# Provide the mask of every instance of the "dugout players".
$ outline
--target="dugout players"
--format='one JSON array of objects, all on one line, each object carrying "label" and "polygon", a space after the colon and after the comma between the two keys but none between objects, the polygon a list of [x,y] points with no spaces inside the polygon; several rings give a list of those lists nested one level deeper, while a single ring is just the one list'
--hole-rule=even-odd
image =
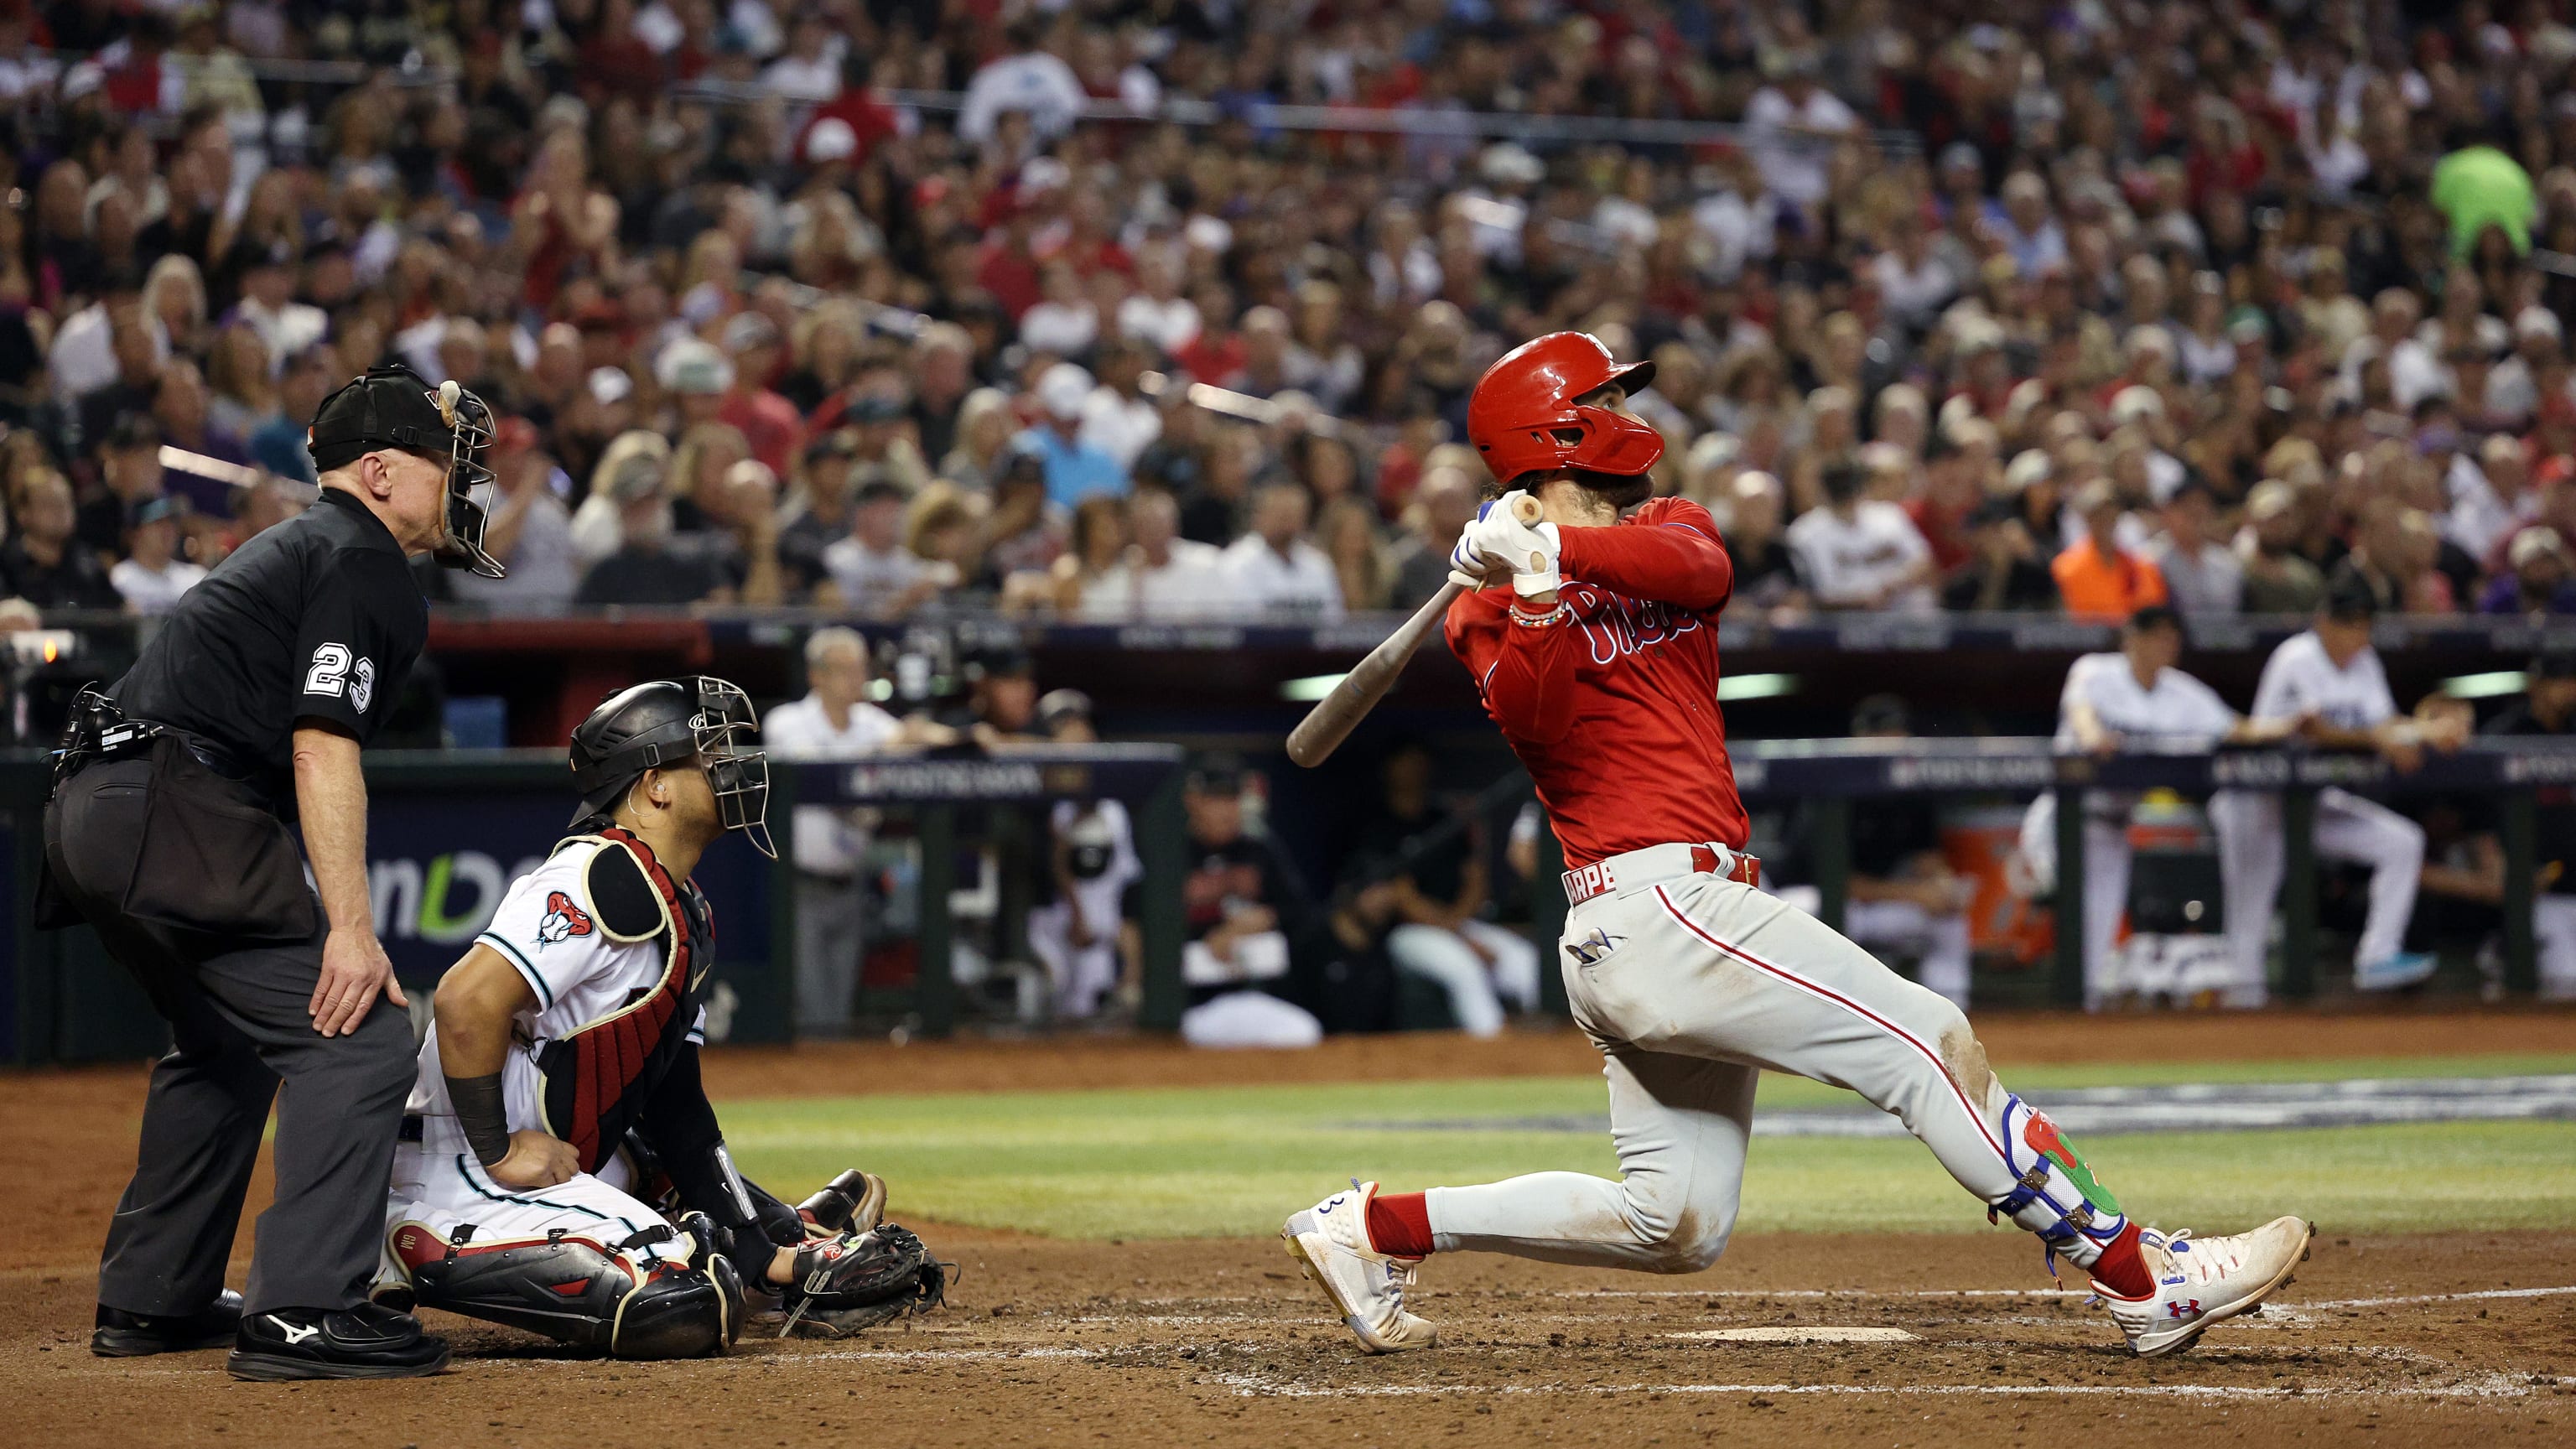
[{"label": "dugout players", "polygon": [[[2576,1000],[2576,793],[2561,785],[2536,788],[2536,845],[2541,887],[2533,905],[2539,995],[2545,1000]],[[2560,739],[2576,734],[2576,653],[2555,651],[2533,658],[2526,674],[2526,696],[2488,724],[2482,732],[2489,736]]]},{"label": "dugout players", "polygon": [[[2184,642],[2179,616],[2170,606],[2155,605],[2137,610],[2122,627],[2119,652],[2081,656],[2072,666],[2062,691],[2056,747],[2061,753],[2111,754],[2204,751],[2220,741],[2267,744],[2299,731],[2307,716],[2258,721],[2241,718],[2201,681],[2175,667]],[[2128,896],[2131,866],[2128,826],[2138,800],[2134,792],[2097,790],[2086,793],[2084,909],[2085,998],[2088,1009],[2099,1009],[2115,988],[2111,951]],[[2056,795],[2039,796],[2024,819],[2020,840],[2024,860],[2038,877],[2054,879],[2056,863]],[[2235,851],[2243,839],[2221,832],[2221,874],[2232,883],[2243,873]],[[2223,792],[2211,805],[2216,814],[2236,798]]]},{"label": "dugout players", "polygon": [[[2401,772],[2417,768],[2423,748],[2455,749],[2460,735],[2447,727],[2426,725],[2399,714],[2370,637],[2377,603],[2366,582],[2350,577],[2335,580],[2310,629],[2284,641],[2266,662],[2251,713],[2256,722],[2304,721],[2300,731],[2322,747],[2377,751]],[[2419,883],[2425,840],[2423,828],[2390,808],[2341,789],[2327,788],[2318,794],[2313,842],[2320,857],[2369,865],[2372,871],[2365,928],[2355,958],[2355,985],[2363,991],[2394,990],[2423,982],[2436,967],[2432,954],[2401,949]],[[2281,800],[2278,794],[2246,791],[2213,800],[2211,814],[2224,858],[2237,864],[2225,872],[2227,932],[2237,980],[2225,998],[2231,1006],[2258,1006],[2265,1000],[2267,935],[2284,868]]]},{"label": "dugout players", "polygon": [[[362,746],[385,722],[426,638],[426,608],[405,561],[421,553],[498,577],[480,543],[489,415],[473,395],[395,367],[370,370],[323,402],[308,438],[321,486],[318,504],[247,542],[180,600],[126,677],[75,706],[46,815],[40,923],[89,922],[171,1025],[175,1046],[156,1065],[144,1109],[137,1172],[118,1206],[103,1254],[93,1352],[113,1357],[233,1345],[229,1371],[246,1379],[416,1376],[443,1370],[449,1349],[408,1316],[369,1305],[389,1164],[413,1062],[406,1004],[375,930],[366,867]],[[260,1217],[247,1295],[226,1292],[222,1277],[267,1117],[280,1086],[275,1203]],[[301,817],[303,851],[285,822]]]}]

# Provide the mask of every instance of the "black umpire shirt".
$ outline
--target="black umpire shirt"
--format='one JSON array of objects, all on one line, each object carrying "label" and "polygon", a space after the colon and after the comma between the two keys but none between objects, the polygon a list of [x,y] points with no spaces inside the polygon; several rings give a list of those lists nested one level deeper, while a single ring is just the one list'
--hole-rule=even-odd
[{"label": "black umpire shirt", "polygon": [[112,694],[129,717],[183,729],[220,757],[215,768],[254,784],[282,814],[292,814],[292,734],[299,720],[318,718],[366,743],[383,724],[427,639],[427,608],[392,533],[352,493],[325,487],[313,507],[247,541],[183,597]]}]

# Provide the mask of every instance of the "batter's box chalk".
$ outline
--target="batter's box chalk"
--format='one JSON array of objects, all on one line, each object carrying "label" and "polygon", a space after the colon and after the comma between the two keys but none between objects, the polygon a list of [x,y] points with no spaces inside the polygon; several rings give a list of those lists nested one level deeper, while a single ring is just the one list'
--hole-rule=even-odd
[{"label": "batter's box chalk", "polygon": [[1819,1326],[1765,1326],[1668,1333],[1667,1338],[1690,1341],[1789,1344],[1834,1343],[1889,1343],[1918,1341],[1917,1336],[1900,1328],[1865,1326]]}]

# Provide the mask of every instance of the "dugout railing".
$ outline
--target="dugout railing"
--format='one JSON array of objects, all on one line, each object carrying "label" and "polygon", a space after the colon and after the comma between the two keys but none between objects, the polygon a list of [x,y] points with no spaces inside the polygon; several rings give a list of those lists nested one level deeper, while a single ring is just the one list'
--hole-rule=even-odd
[{"label": "dugout railing", "polygon": [[[1824,920],[1839,924],[1849,894],[1851,813],[1877,798],[1925,796],[2027,799],[2043,790],[2060,791],[2055,941],[2047,998],[2068,1007],[2082,1003],[2083,793],[2095,790],[2270,790],[2283,795],[2285,836],[2280,997],[2313,996],[2318,981],[2317,864],[2311,834],[2317,793],[2332,786],[2404,800],[2444,793],[2493,797],[2503,853],[2502,950],[2506,991],[2527,996],[2537,983],[2532,919],[2540,790],[2576,787],[2576,744],[2479,739],[2403,773],[2376,757],[2276,748],[2195,754],[2059,755],[2045,738],[1739,741],[1734,752],[1739,788],[1755,809],[1806,805],[1807,850]],[[698,873],[718,908],[719,968],[730,991],[728,1040],[777,1041],[792,1038],[794,810],[799,803],[876,808],[906,820],[919,848],[920,952],[907,1011],[920,1034],[945,1034],[958,1020],[948,904],[972,812],[1036,812],[1058,798],[1110,797],[1130,805],[1144,871],[1137,899],[1143,962],[1140,1028],[1175,1029],[1184,1001],[1179,966],[1186,842],[1177,745],[1118,744],[779,765],[772,816],[782,859],[765,862],[735,838],[712,850]],[[505,882],[560,837],[573,799],[559,752],[510,751],[383,752],[369,756],[371,870],[381,933],[405,980],[426,984],[467,948]],[[162,1049],[164,1032],[139,991],[85,930],[36,933],[30,920],[48,775],[41,753],[0,754],[0,874],[15,884],[0,906],[0,1062],[23,1064],[146,1057]],[[1565,912],[1554,836],[1542,829],[1531,903],[1532,931],[1549,958]],[[1542,988],[1561,1011],[1557,973],[1542,971]]]},{"label": "dugout railing", "polygon": [[[2379,756],[2298,749],[2229,749],[2197,753],[2059,754],[2045,738],[1738,741],[1734,755],[1739,790],[1753,807],[1804,801],[1815,838],[1806,842],[1827,923],[1840,925],[1849,890],[1851,812],[1871,800],[1900,796],[2005,796],[2025,800],[2047,789],[2058,792],[2054,949],[2048,997],[2055,1005],[2080,1006],[2083,1000],[2083,796],[2092,790],[2167,790],[2198,798],[2220,789],[2276,792],[2283,798],[2284,852],[2280,997],[2302,1000],[2315,994],[2318,979],[2317,864],[2312,831],[2318,792],[2336,787],[2396,801],[2447,793],[2495,798],[2503,856],[2502,945],[2504,988],[2528,996],[2537,984],[2533,928],[2538,790],[2576,786],[2576,741],[2474,738],[2454,754],[2427,752],[2419,769],[2402,773]],[[1560,920],[1563,900],[1550,876],[1539,894],[1554,895]]]}]

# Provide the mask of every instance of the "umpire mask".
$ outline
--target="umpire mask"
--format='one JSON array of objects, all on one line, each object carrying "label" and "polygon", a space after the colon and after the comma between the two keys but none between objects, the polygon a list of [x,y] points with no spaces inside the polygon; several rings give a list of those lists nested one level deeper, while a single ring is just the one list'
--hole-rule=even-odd
[{"label": "umpire mask", "polygon": [[451,379],[433,389],[413,370],[398,364],[374,367],[325,398],[308,431],[308,448],[319,472],[343,467],[371,451],[390,447],[440,461],[447,471],[442,536],[433,553],[441,563],[498,580],[505,568],[482,547],[494,476],[487,461],[494,434],[492,414],[483,400]]},{"label": "umpire mask", "polygon": [[606,820],[644,772],[694,758],[704,771],[723,829],[745,833],[756,850],[775,860],[776,850],[765,820],[770,781],[766,756],[756,743],[757,717],[750,699],[737,685],[711,676],[689,676],[634,685],[609,697],[572,733],[570,759],[582,802],[571,824],[576,828]]}]

